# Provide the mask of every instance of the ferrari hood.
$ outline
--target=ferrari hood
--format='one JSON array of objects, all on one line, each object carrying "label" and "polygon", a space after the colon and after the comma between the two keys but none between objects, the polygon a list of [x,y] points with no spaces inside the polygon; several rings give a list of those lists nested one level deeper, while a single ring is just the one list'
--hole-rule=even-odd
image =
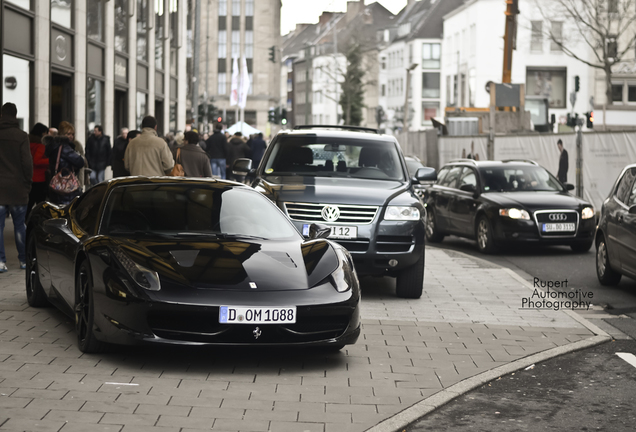
[{"label": "ferrari hood", "polygon": [[162,280],[167,279],[176,284],[203,290],[279,291],[308,289],[316,285],[335,270],[339,261],[329,242],[325,240],[303,242],[297,241],[281,241],[228,239],[211,241],[153,241],[155,240],[123,240],[119,248],[135,262],[157,272]]}]

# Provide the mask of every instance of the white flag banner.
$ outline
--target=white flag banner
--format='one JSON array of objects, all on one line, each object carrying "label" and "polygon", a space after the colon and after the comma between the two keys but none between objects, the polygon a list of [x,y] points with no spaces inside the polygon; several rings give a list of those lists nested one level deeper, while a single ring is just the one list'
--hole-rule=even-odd
[{"label": "white flag banner", "polygon": [[232,74],[231,88],[230,101],[230,106],[238,105],[239,99],[239,75],[238,60],[236,57],[233,59]]},{"label": "white flag banner", "polygon": [[239,107],[244,109],[246,106],[247,97],[251,83],[250,82],[249,76],[246,59],[245,57],[242,57],[241,72],[241,82],[239,94],[239,99],[238,103]]}]

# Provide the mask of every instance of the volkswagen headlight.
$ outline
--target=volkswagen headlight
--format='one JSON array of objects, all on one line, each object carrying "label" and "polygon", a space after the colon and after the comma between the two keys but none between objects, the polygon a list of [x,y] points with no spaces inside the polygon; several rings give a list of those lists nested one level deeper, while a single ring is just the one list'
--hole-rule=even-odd
[{"label": "volkswagen headlight", "polygon": [[582,219],[589,219],[593,217],[594,217],[594,209],[591,207],[585,207],[582,211]]},{"label": "volkswagen headlight", "polygon": [[420,219],[420,211],[415,207],[389,206],[388,205],[384,218],[385,220],[398,221],[415,221]]},{"label": "volkswagen headlight", "polygon": [[512,219],[515,219],[530,220],[530,216],[528,212],[526,210],[514,208],[509,208],[511,209],[500,209],[499,211],[499,215],[502,216],[508,217]]},{"label": "volkswagen headlight", "polygon": [[159,277],[157,272],[148,269],[136,263],[122,251],[118,248],[114,248],[113,251],[117,259],[122,265],[130,277],[136,284],[145,289],[151,291],[159,291],[161,287]]}]

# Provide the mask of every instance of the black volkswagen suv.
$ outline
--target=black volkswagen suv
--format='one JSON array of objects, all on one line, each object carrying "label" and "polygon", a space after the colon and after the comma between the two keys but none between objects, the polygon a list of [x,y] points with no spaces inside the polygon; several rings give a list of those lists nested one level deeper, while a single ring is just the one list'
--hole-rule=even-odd
[{"label": "black volkswagen suv", "polygon": [[575,187],[569,184],[563,185],[553,175],[533,161],[478,161],[462,159],[450,163],[441,168],[435,185],[427,189],[427,239],[431,242],[441,242],[445,235],[451,234],[477,240],[478,247],[482,253],[493,253],[499,245],[515,243],[529,243],[557,245],[568,245],[576,252],[587,252],[593,244],[596,221],[593,205],[567,192]]},{"label": "black volkswagen suv", "polygon": [[303,126],[277,134],[268,148],[258,168],[247,171],[247,165],[240,170],[235,163],[233,170],[238,173],[247,173],[247,178],[255,188],[275,202],[288,216],[303,236],[309,236],[309,227],[313,222],[331,227],[329,238],[337,241],[351,253],[358,274],[384,275],[395,276],[397,297],[420,298],[423,289],[424,267],[425,207],[414,191],[414,186],[421,181],[436,180],[436,171],[431,168],[420,168],[412,178],[408,174],[407,167],[399,145],[394,137],[380,134],[372,129],[343,126]]}]

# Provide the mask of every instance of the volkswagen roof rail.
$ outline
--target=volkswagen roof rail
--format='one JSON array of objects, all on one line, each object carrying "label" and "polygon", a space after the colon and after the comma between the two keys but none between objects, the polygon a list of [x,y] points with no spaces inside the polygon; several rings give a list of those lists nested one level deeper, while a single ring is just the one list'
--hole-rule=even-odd
[{"label": "volkswagen roof rail", "polygon": [[476,161],[473,159],[463,158],[459,158],[461,159],[455,159],[448,162],[451,163],[455,163],[460,162],[471,163],[475,165],[477,165]]},{"label": "volkswagen roof rail", "polygon": [[500,161],[503,163],[516,162],[521,162],[533,164],[538,166],[539,164],[535,161],[527,159],[506,159],[508,160],[504,160]]},{"label": "volkswagen roof rail", "polygon": [[376,129],[356,126],[342,125],[297,125],[292,129],[297,130],[314,129],[318,128],[323,129],[338,129],[354,131],[365,132],[379,134],[379,131]]}]

